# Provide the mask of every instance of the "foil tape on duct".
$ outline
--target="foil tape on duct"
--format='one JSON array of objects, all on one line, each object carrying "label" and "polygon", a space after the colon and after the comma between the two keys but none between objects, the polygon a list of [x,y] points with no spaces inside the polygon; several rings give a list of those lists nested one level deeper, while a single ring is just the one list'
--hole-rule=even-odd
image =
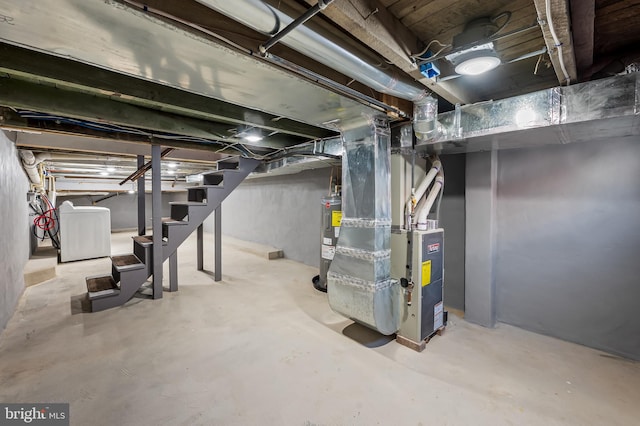
[{"label": "foil tape on duct", "polygon": [[343,181],[342,205],[343,217],[335,255],[327,276],[329,304],[333,310],[381,333],[387,335],[395,333],[399,327],[400,291],[398,281],[390,278],[391,193],[390,188],[390,131],[386,122],[362,119],[345,124],[342,129],[344,146],[342,159]]}]

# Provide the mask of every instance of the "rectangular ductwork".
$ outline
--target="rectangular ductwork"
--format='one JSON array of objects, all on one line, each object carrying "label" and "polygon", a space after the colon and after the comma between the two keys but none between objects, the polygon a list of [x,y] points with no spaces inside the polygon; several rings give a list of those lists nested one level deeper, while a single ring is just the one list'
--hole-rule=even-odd
[{"label": "rectangular ductwork", "polygon": [[391,189],[390,174],[390,131],[387,122],[361,119],[342,124],[342,129],[344,147],[342,161],[343,181],[342,207],[343,215],[335,256],[328,273],[328,295],[330,306],[337,312],[386,335],[396,332],[399,327],[399,283],[390,278]]},{"label": "rectangular ductwork", "polygon": [[501,100],[485,102],[463,106],[438,116],[438,135],[432,142],[421,144],[418,149],[430,153],[445,154],[495,150],[569,143],[594,140],[605,140],[610,138],[636,136],[640,134],[640,74],[634,73],[568,86],[559,87]]}]

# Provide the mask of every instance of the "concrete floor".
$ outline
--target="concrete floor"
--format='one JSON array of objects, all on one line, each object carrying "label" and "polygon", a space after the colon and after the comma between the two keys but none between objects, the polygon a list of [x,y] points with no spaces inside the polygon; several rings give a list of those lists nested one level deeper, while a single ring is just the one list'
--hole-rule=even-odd
[{"label": "concrete floor", "polygon": [[[254,254],[255,250],[236,240],[224,239],[223,281],[215,284],[210,273],[195,271],[195,238],[191,238],[180,250],[180,291],[157,301],[135,298],[123,307],[93,314],[80,312],[80,297],[85,291],[84,276],[110,271],[108,258],[58,265],[58,278],[26,289],[15,315],[0,338],[0,402],[70,402],[72,425],[430,425],[510,424],[521,425],[637,425],[640,417],[640,364],[590,349],[500,324],[495,330],[475,326],[453,316],[445,334],[432,340],[423,353],[416,353],[333,313],[327,305],[326,295],[313,290],[310,280],[316,269],[285,259],[269,261]],[[113,234],[113,252],[120,254],[131,250],[130,234]],[[211,252],[204,267],[212,269]],[[212,235],[204,236],[212,248]]]}]

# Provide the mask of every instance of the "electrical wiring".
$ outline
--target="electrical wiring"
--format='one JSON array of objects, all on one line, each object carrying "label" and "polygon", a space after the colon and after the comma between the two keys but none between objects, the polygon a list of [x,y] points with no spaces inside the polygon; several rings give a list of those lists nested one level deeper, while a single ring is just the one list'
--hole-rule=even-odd
[{"label": "electrical wiring", "polygon": [[540,55],[539,56],[535,66],[533,74],[536,75],[537,75],[540,63],[541,63],[543,56],[542,54]]},{"label": "electrical wiring", "polygon": [[38,194],[36,200],[30,204],[31,209],[35,212],[36,215],[33,221],[32,233],[37,239],[44,240],[48,237],[52,242],[53,248],[60,248],[58,236],[59,232],[59,218],[57,209],[52,204],[45,194]]},{"label": "electrical wiring", "polygon": [[511,20],[512,14],[510,11],[506,11],[499,14],[492,18],[491,17],[491,22],[495,24],[497,21],[504,17],[506,17],[505,21],[503,23],[491,36],[492,39],[494,37],[503,30]]},{"label": "electrical wiring", "polygon": [[160,132],[147,132],[139,129],[113,124],[96,123],[82,120],[30,111],[17,110],[21,117],[45,121],[53,121],[57,123],[62,123],[71,124],[97,131],[113,133],[124,133],[153,138],[191,142],[195,142],[210,145],[222,146],[222,149],[227,148],[233,149],[245,156],[250,156],[255,155],[248,149],[244,145],[236,143],[230,144],[218,140],[201,138]]},{"label": "electrical wiring", "polygon": [[555,31],[551,14],[551,5],[550,0],[545,0],[545,13],[548,26],[550,32],[552,36],[555,46],[557,50],[557,54],[561,69],[565,78],[566,85],[569,85],[571,80],[566,68],[564,61],[563,54],[563,49],[562,44],[559,40]]},{"label": "electrical wiring", "polygon": [[429,50],[431,46],[434,42],[440,44],[438,45],[442,46],[440,50],[432,55],[430,56],[436,56],[440,54],[441,52],[450,47],[451,47],[451,44],[444,44],[437,40],[438,39],[433,39],[422,51],[416,54],[414,54],[410,55],[410,57],[415,59],[419,59]]}]

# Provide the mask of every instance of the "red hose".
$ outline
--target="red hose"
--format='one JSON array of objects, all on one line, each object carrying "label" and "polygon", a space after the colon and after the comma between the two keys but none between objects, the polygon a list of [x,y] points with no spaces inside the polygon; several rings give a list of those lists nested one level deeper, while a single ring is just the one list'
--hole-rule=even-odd
[{"label": "red hose", "polygon": [[56,222],[54,214],[56,209],[49,209],[42,214],[35,217],[34,220],[34,225],[38,228],[44,231],[48,231],[54,229],[56,225]]}]

